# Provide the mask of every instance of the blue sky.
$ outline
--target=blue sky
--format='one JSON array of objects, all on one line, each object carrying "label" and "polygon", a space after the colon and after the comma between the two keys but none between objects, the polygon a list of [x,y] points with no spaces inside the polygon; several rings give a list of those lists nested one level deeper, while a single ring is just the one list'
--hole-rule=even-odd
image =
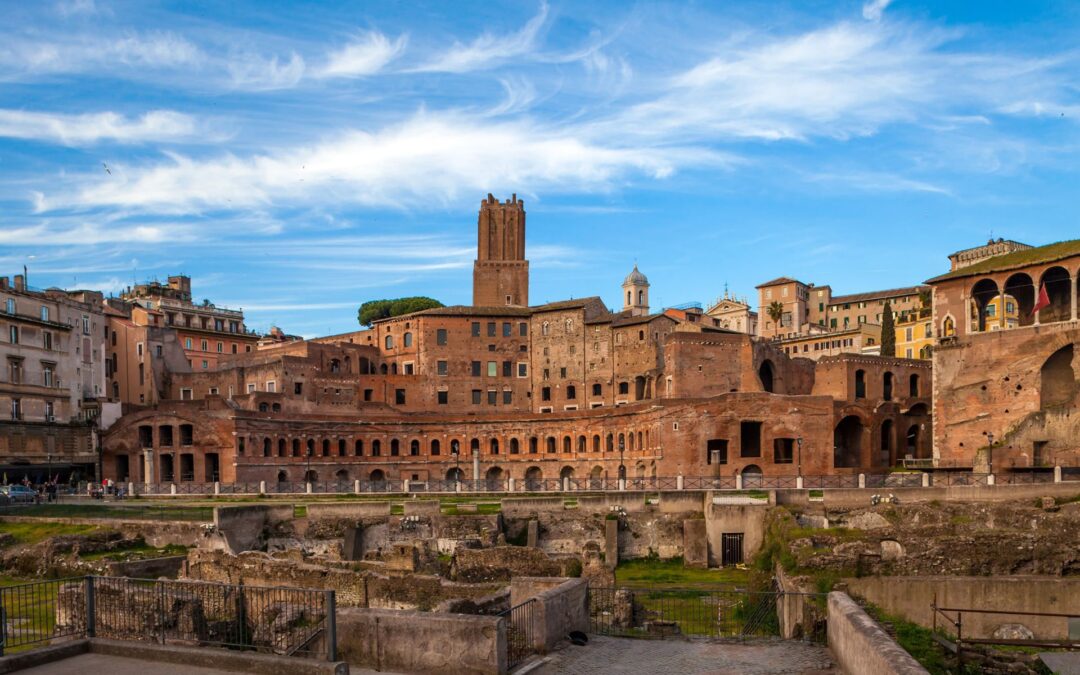
[{"label": "blue sky", "polygon": [[1000,236],[1037,244],[1078,236],[1080,167],[1080,2],[962,2],[562,3],[558,2],[172,3],[65,0],[4,4],[0,38],[0,270],[12,275],[28,264],[34,286],[91,287],[114,293],[133,281],[187,272],[197,297],[246,310],[249,325],[264,331],[271,323],[307,336],[354,329],[357,306],[364,300],[426,293],[448,304],[470,302],[477,208],[487,192],[526,200],[532,302],[598,294],[617,306],[621,280],[636,261],[650,279],[653,306],[712,301],[725,290],[753,296],[755,284],[782,274],[831,285],[837,293],[910,285],[943,271],[947,253]]}]

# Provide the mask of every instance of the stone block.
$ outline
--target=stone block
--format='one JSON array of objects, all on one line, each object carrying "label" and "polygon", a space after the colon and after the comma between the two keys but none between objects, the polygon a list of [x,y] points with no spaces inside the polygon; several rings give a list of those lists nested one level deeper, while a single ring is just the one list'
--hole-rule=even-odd
[{"label": "stone block", "polygon": [[534,520],[529,520],[527,527],[527,546],[533,548],[538,547],[538,521]]},{"label": "stone block", "polygon": [[612,518],[605,521],[605,564],[609,569],[613,569],[617,566],[619,558],[619,539],[618,535],[619,529],[619,523],[617,519]]},{"label": "stone block", "polygon": [[363,532],[361,527],[352,527],[345,530],[342,551],[342,559],[348,561],[357,561],[363,559]]},{"label": "stone block", "polygon": [[683,521],[683,540],[684,562],[686,567],[703,568],[708,567],[708,539],[705,519],[701,518],[689,519]]}]

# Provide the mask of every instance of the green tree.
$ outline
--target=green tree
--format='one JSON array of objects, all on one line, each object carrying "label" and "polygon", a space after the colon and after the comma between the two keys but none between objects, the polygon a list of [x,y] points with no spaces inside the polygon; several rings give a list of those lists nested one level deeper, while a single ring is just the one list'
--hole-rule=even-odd
[{"label": "green tree", "polygon": [[766,312],[771,319],[779,325],[784,312],[784,305],[779,301],[774,301],[766,307]]},{"label": "green tree", "polygon": [[893,314],[890,302],[886,300],[882,309],[881,334],[881,356],[890,357],[895,357],[895,327]]},{"label": "green tree", "polygon": [[432,298],[424,296],[413,296],[403,298],[375,300],[365,302],[360,307],[358,313],[358,320],[360,325],[370,327],[374,321],[382,319],[433,308],[444,307],[442,303]]}]

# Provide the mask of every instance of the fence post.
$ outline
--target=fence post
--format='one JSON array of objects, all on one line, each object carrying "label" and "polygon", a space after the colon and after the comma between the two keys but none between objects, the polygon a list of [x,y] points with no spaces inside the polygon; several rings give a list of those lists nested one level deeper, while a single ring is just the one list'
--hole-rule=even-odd
[{"label": "fence post", "polygon": [[405,493],[409,493],[410,489],[410,480],[408,479],[403,479],[403,486],[402,491]]},{"label": "fence post", "polygon": [[626,487],[626,479],[621,477],[618,481],[618,487],[619,491],[625,491]]},{"label": "fence post", "polygon": [[676,483],[676,489],[680,491],[684,489],[684,478],[681,474],[677,476]]},{"label": "fence post", "polygon": [[312,483],[310,482],[306,482],[305,492],[308,494],[312,494]]},{"label": "fence post", "polygon": [[735,489],[738,490],[743,490],[743,477],[741,473],[737,473],[735,477],[736,486]]},{"label": "fence post", "polygon": [[569,491],[570,487],[569,483],[570,481],[569,477],[564,476],[562,480],[562,491],[567,492]]},{"label": "fence post", "polygon": [[326,594],[327,618],[327,655],[328,661],[333,662],[337,660],[337,647],[336,642],[337,638],[336,615],[336,599],[334,590],[327,590]]},{"label": "fence post", "polygon": [[360,494],[361,492],[361,482],[359,479],[355,479],[357,480],[354,480],[354,493],[356,494]]},{"label": "fence post", "polygon": [[508,492],[513,493],[515,489],[515,479],[512,477],[508,479]]},{"label": "fence post", "polygon": [[134,483],[128,481],[127,486],[126,497],[135,497]]},{"label": "fence post", "polygon": [[96,627],[96,618],[94,580],[94,576],[90,575],[85,578],[86,632],[86,637],[91,638],[95,637]]},{"label": "fence post", "polygon": [[802,476],[798,475],[796,478],[796,489],[804,489],[804,480]]},{"label": "fence post", "polygon": [[994,474],[988,474],[987,477],[987,485],[990,486],[994,486],[996,483],[996,479]]},{"label": "fence post", "polygon": [[214,494],[215,496],[220,494],[220,482],[215,480],[214,485]]},{"label": "fence post", "polygon": [[175,483],[170,484],[170,494],[174,496],[177,494],[177,488]]},{"label": "fence post", "polygon": [[266,493],[266,481],[260,481],[259,486],[259,494],[262,495]]},{"label": "fence post", "polygon": [[1054,483],[1062,483],[1062,466],[1055,466],[1053,476],[1054,474]]},{"label": "fence post", "polygon": [[921,477],[922,485],[925,488],[930,487],[930,473],[924,472]]},{"label": "fence post", "polygon": [[858,476],[858,488],[866,488],[866,475],[861,472]]}]

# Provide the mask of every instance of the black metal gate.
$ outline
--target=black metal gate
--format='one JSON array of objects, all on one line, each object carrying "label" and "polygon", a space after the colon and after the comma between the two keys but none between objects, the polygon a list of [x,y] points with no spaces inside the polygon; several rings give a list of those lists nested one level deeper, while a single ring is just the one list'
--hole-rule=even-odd
[{"label": "black metal gate", "polygon": [[726,566],[743,564],[744,560],[743,555],[743,533],[723,533],[721,536],[721,562],[722,566]]},{"label": "black metal gate", "polygon": [[594,634],[631,637],[660,638],[676,636],[723,638],[727,637],[780,636],[777,602],[782,592],[753,592],[741,590],[661,589],[597,587],[589,586],[590,627]]}]

